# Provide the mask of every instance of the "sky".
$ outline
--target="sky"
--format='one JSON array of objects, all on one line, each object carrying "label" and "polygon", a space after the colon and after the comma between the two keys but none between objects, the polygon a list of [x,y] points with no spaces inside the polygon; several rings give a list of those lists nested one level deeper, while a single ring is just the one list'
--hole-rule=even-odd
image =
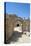
[{"label": "sky", "polygon": [[25,18],[23,17],[27,18],[30,17],[30,4],[26,3],[20,3],[10,2],[6,2],[6,13],[9,14],[15,14],[20,17]]},{"label": "sky", "polygon": [[30,21],[31,19],[31,3],[30,5]]}]

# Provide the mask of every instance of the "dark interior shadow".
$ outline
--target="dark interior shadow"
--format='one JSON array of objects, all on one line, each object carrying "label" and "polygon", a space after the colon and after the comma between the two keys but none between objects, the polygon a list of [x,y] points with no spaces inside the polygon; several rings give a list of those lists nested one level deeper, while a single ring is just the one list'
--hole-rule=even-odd
[{"label": "dark interior shadow", "polygon": [[20,36],[21,38],[23,33],[21,32],[14,31],[12,37],[10,37],[7,43],[14,42],[16,42],[17,41]]}]

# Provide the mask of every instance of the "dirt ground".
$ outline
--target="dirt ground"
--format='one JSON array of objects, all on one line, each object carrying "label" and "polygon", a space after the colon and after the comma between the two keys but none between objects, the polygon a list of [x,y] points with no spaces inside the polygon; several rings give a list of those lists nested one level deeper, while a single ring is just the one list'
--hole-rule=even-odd
[{"label": "dirt ground", "polygon": [[12,38],[11,37],[11,42],[9,43],[13,44],[22,43],[30,43],[30,36],[26,35],[27,34],[23,34],[20,32],[14,32]]}]

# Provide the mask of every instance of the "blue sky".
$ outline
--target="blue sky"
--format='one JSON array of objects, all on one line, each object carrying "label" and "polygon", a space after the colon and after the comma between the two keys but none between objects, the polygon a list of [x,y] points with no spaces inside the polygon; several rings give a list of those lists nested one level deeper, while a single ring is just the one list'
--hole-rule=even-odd
[{"label": "blue sky", "polygon": [[23,17],[28,18],[30,15],[30,4],[26,3],[18,3],[10,2],[6,2],[6,13],[9,14],[15,14],[20,17],[25,18]]},{"label": "blue sky", "polygon": [[31,19],[31,3],[30,5],[30,21]]}]

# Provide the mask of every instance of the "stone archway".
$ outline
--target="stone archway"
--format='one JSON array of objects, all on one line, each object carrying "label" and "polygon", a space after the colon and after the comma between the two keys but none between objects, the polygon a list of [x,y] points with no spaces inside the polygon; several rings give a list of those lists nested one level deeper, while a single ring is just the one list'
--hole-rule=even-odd
[{"label": "stone archway", "polygon": [[21,21],[18,20],[15,24],[14,29],[14,31],[22,32],[22,25]]}]

